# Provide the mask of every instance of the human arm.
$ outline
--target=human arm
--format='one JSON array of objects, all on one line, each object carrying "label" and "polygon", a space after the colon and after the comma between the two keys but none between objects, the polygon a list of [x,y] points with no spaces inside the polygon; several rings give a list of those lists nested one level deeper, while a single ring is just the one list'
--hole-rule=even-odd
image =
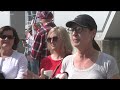
[{"label": "human arm", "polygon": [[22,39],[22,43],[23,47],[27,47],[27,43],[25,39]]},{"label": "human arm", "polygon": [[46,55],[47,50],[46,45],[47,47],[46,43],[47,45],[46,40],[47,31],[43,28],[41,28],[39,32],[37,34],[35,38],[35,39],[32,49],[31,55],[33,59],[35,59],[39,60],[45,57]]},{"label": "human arm", "polygon": [[24,79],[46,79],[46,75],[45,77],[44,72],[45,68],[44,70],[45,65],[46,61],[45,63],[46,60],[43,60],[46,58],[44,58],[42,59],[40,65],[41,63],[40,68],[39,74],[40,73],[39,75],[35,74],[32,72],[28,70],[27,69],[26,73],[23,74]]},{"label": "human arm", "polygon": [[66,72],[62,72],[64,73],[57,74],[53,79],[68,79],[68,73]]},{"label": "human arm", "polygon": [[27,71],[28,62],[25,56],[23,54],[19,59],[18,66],[18,70],[17,75],[15,79],[22,79],[23,77],[23,73]]},{"label": "human arm", "polygon": [[39,54],[40,54],[41,49],[40,51],[41,47],[42,48],[41,35],[42,34],[38,33],[37,34],[33,43],[31,54],[32,59],[37,59]]},{"label": "human arm", "polygon": [[41,69],[40,74],[40,76],[36,74],[35,74],[32,72],[28,70],[26,70],[28,71],[23,74],[23,79],[46,79],[46,76],[44,74],[44,69],[45,68]]},{"label": "human arm", "polygon": [[55,78],[64,79],[68,79],[69,75],[68,71],[67,70],[67,66],[68,68],[69,61],[71,57],[65,57],[62,62],[60,73],[61,74],[57,74],[55,77]]}]

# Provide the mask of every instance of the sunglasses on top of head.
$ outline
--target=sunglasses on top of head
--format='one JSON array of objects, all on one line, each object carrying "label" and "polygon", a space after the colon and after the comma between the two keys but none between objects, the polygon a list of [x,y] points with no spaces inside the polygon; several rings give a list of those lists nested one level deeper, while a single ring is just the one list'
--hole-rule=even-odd
[{"label": "sunglasses on top of head", "polygon": [[56,35],[55,37],[49,38],[47,38],[47,42],[51,42],[52,39],[53,42],[57,42],[58,38]]},{"label": "sunglasses on top of head", "polygon": [[10,40],[15,38],[13,37],[15,36],[9,35],[1,35],[0,38],[2,39],[6,39],[6,38]]}]

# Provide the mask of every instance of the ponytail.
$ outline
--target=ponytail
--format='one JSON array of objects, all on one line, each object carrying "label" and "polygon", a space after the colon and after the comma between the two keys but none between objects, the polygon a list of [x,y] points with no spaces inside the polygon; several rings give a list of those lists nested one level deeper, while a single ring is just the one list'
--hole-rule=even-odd
[{"label": "ponytail", "polygon": [[100,47],[99,46],[95,40],[93,38],[92,46],[93,44],[93,48],[99,51],[101,51]]}]

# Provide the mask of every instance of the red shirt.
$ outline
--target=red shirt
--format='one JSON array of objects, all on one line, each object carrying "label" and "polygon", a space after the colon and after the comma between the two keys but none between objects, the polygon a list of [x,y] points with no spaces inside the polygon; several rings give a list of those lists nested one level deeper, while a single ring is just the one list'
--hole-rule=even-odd
[{"label": "red shirt", "polygon": [[52,56],[48,56],[44,58],[41,60],[40,71],[43,67],[45,70],[53,70],[54,71],[56,67],[60,64],[59,68],[56,70],[56,72],[53,77],[58,74],[60,73],[61,67],[61,63],[60,65],[61,61],[62,60],[54,60],[50,57]]}]

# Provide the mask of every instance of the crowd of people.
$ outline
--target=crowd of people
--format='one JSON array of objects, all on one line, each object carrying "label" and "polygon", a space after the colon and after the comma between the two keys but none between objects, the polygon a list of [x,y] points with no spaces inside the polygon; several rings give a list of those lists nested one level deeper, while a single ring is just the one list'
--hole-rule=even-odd
[{"label": "crowd of people", "polygon": [[[114,57],[103,52],[101,50],[99,46],[96,42],[94,38],[96,34],[97,30],[97,25],[93,17],[89,16],[91,15],[83,14],[79,15],[74,18],[76,19],[66,22],[66,24],[67,30],[65,27],[61,26],[56,26],[52,19],[54,17],[51,11],[41,11],[37,12],[37,18],[41,21],[35,25],[31,25],[27,30],[25,34],[25,39],[21,42],[23,42],[23,46],[25,50],[24,54],[17,51],[17,47],[19,43],[19,37],[16,30],[13,27],[9,26],[4,26],[0,28],[0,79],[118,79],[120,78],[119,73],[119,71],[117,63]],[[73,52],[73,48],[74,46],[77,50],[74,54]],[[33,29],[35,33],[33,35]]]}]

